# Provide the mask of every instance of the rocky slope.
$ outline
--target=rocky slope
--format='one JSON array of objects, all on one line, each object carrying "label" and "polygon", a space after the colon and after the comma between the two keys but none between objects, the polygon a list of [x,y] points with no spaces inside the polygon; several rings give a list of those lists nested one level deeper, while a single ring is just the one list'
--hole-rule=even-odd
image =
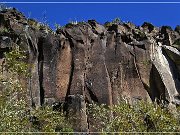
[{"label": "rocky slope", "polygon": [[21,13],[14,9],[9,9],[0,11],[0,64],[3,71],[4,57],[4,52],[8,52],[13,46],[18,46],[26,51],[28,58],[30,76],[27,82],[28,97],[30,106],[40,106],[44,104],[49,104],[55,107],[62,103],[66,103],[63,108],[68,112],[73,109],[73,114],[80,118],[75,128],[78,131],[86,131],[91,128],[90,120],[86,114],[86,103],[90,103],[95,102],[109,105],[118,104],[123,98],[133,104],[134,101],[143,99],[151,102],[157,99],[162,100],[165,104],[176,105],[180,105],[180,95],[179,97],[180,88],[180,25],[173,30],[168,26],[156,27],[149,23],[145,23],[141,26],[136,26],[131,23],[109,23],[102,25],[93,20],[76,24],[69,24],[64,27],[60,28],[55,32],[46,26],[39,23],[32,19],[28,19]]}]

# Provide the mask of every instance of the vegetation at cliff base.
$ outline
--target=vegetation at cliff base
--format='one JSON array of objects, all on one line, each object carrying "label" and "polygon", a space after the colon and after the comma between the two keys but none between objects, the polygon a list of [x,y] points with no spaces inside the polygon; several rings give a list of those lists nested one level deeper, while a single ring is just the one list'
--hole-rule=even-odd
[{"label": "vegetation at cliff base", "polygon": [[[72,123],[66,118],[62,112],[58,111],[53,111],[52,106],[44,106],[37,108],[30,108],[28,104],[27,92],[26,85],[23,80],[28,78],[30,76],[27,71],[30,65],[26,64],[26,57],[24,52],[18,48],[14,48],[13,50],[5,54],[5,66],[1,67],[2,71],[0,78],[0,89],[1,87],[0,96],[0,132],[73,132]],[[122,100],[119,105],[115,105],[110,107],[106,105],[98,105],[94,103],[92,104],[87,104],[87,112],[89,125],[96,131],[101,132],[105,134],[108,132],[180,132],[180,115],[179,117],[180,112],[179,108],[173,112],[162,104],[153,103],[149,103],[144,101],[137,101],[131,105],[123,100]]]},{"label": "vegetation at cliff base", "polygon": [[155,103],[150,103],[143,101],[137,101],[135,104],[131,105],[122,100],[120,104],[121,105],[115,105],[111,107],[107,107],[106,105],[89,105],[88,112],[92,119],[91,121],[94,129],[98,131],[107,132],[180,132],[179,110],[177,108],[177,114],[173,114],[171,110]]}]

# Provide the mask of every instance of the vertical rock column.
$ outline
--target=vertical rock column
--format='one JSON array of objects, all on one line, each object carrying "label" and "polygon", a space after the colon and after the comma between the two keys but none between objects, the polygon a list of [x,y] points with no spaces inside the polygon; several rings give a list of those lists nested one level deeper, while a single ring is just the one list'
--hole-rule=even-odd
[{"label": "vertical rock column", "polygon": [[72,122],[73,127],[75,132],[88,132],[88,127],[86,111],[86,106],[84,98],[82,95],[77,94],[75,95],[68,95],[66,103],[67,109],[67,115],[70,121],[71,124]]},{"label": "vertical rock column", "polygon": [[59,54],[57,62],[57,66],[56,85],[57,86],[56,93],[56,97],[60,102],[64,102],[67,95],[70,89],[72,76],[73,74],[73,66],[72,55],[72,51],[70,45],[70,43],[67,38],[66,39],[62,33],[60,36],[60,42],[61,48],[60,46]]}]

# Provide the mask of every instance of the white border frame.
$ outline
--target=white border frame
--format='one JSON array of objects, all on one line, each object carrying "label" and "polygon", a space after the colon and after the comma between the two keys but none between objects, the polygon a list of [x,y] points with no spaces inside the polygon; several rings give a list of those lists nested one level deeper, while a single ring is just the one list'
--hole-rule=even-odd
[{"label": "white border frame", "polygon": [[14,2],[16,1],[8,2],[3,1],[1,2],[0,3],[14,4],[12,3],[17,4],[180,4],[180,0],[179,2],[172,1],[171,3],[170,1],[166,2],[160,2],[162,1],[154,2],[156,1],[152,2],[150,1],[144,2],[146,1],[142,2],[138,1],[134,2],[128,2],[124,1],[120,2],[111,1],[113,2],[107,1],[108,2],[103,1],[105,2],[101,1],[103,2],[99,1],[93,1],[95,2],[87,1],[88,2],[84,1],[85,2],[76,1],[72,2],[74,1],[64,2],[66,1],[62,2],[57,2],[59,1],[55,2],[57,1],[47,2],[46,1],[42,2],[39,1],[35,2],[28,1],[26,2],[27,1],[21,2]]},{"label": "white border frame", "polygon": [[[86,2],[74,1],[76,2],[71,1],[73,2],[68,1],[70,2],[54,2],[56,1],[48,2],[39,2],[41,1],[33,2],[28,1],[26,2],[14,2],[16,1],[8,2],[2,2],[4,1],[0,2],[0,3],[9,4],[180,4],[180,0],[179,2],[172,1],[171,3],[170,1],[166,2],[159,2],[161,1],[155,2],[156,1],[152,2],[151,1],[143,2],[138,1],[134,2],[124,2],[126,1],[119,2],[111,1],[113,2],[108,1],[108,2],[99,1],[95,2],[88,1]],[[57,134],[59,133],[70,134],[79,133],[77,134],[88,133],[88,134],[95,133],[108,133],[129,134],[157,134],[155,133],[165,134],[180,133],[180,132],[0,132],[1,133],[9,134],[12,133],[17,133],[24,134],[22,133],[31,134],[36,134],[36,133],[41,134],[50,133]]]}]

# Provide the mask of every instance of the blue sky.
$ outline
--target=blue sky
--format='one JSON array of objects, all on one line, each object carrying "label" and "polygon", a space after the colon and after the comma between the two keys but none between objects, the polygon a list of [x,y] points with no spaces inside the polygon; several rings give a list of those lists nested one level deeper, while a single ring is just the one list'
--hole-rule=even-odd
[{"label": "blue sky", "polygon": [[[47,21],[51,27],[54,27],[54,24],[57,23],[61,25],[65,25],[69,21],[73,20],[82,21],[86,21],[89,19],[94,19],[98,21],[98,22],[102,24],[106,22],[107,21],[111,21],[115,18],[117,17],[121,18],[122,21],[129,21],[134,23],[137,25],[142,25],[144,21],[150,22],[156,26],[168,25],[174,28],[176,25],[180,25],[180,3],[172,4],[118,4],[19,4],[11,3],[6,5],[17,8],[19,11],[23,12],[26,16],[31,18],[35,18],[40,21]],[[96,0],[75,0],[78,1],[98,1]],[[16,0],[16,2],[21,2],[24,0]],[[130,2],[135,2],[135,0],[127,0]],[[175,2],[180,2],[180,0],[172,0]],[[45,1],[49,1],[47,0],[39,0],[40,2]],[[6,0],[6,2],[10,2],[13,0]],[[163,2],[167,2],[169,0],[163,0]],[[38,2],[34,0],[32,0],[30,1],[33,2]],[[97,0],[100,1],[108,1],[106,0]],[[112,0],[115,1],[121,1],[119,0]],[[59,1],[57,0],[52,0],[55,1]],[[137,0],[140,1],[144,1],[142,0]],[[146,2],[148,1],[143,0]],[[151,3],[152,1],[149,0]]]}]

